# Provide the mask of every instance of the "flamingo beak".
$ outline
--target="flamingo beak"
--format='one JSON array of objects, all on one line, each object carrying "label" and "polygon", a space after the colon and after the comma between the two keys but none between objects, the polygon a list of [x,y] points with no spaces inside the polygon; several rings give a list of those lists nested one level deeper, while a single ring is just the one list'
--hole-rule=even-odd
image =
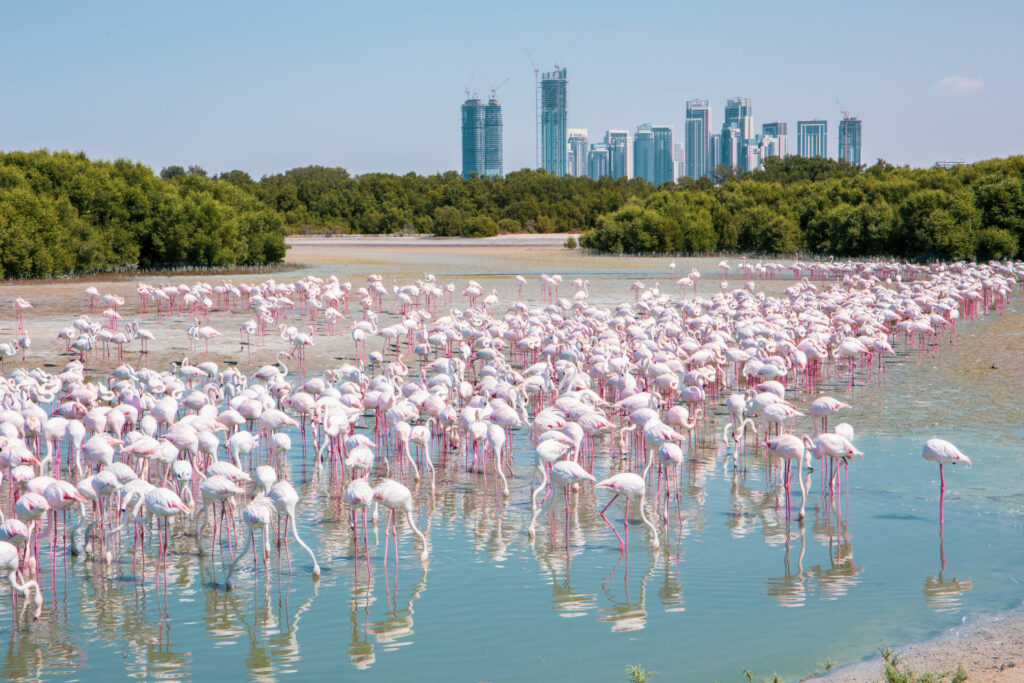
[{"label": "flamingo beak", "polygon": [[954,462],[960,462],[964,463],[969,466],[973,465],[969,457],[962,455]]}]

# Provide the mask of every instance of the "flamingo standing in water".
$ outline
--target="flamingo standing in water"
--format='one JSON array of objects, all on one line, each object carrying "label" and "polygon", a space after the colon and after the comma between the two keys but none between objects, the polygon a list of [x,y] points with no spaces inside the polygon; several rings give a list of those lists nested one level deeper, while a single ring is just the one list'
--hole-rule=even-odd
[{"label": "flamingo standing in water", "polygon": [[38,619],[41,613],[43,601],[39,584],[34,580],[23,582],[19,567],[19,555],[17,547],[6,541],[0,541],[0,572],[7,580],[13,590],[18,592],[27,599],[31,598],[30,590],[35,589],[34,600],[36,607],[33,618]]},{"label": "flamingo standing in water", "polygon": [[939,463],[940,472],[940,527],[944,524],[943,506],[945,485],[943,468],[944,464],[954,465],[958,463],[972,464],[970,459],[965,455],[953,444],[943,439],[933,438],[925,442],[922,451],[922,457],[926,460]]},{"label": "flamingo standing in water", "polygon": [[373,500],[389,509],[388,517],[386,525],[385,546],[385,566],[387,561],[388,537],[389,529],[394,539],[395,551],[395,562],[397,567],[397,529],[395,523],[396,510],[402,510],[410,527],[419,537],[423,545],[423,549],[420,555],[421,561],[427,561],[429,554],[427,539],[417,526],[412,517],[412,495],[410,490],[399,482],[389,479],[383,479],[373,490]]},{"label": "flamingo standing in water", "polygon": [[[651,464],[650,457],[644,469],[643,476],[628,472],[618,473],[597,483],[594,488],[606,488],[616,493],[599,513],[619,540],[620,551],[628,552],[628,533],[629,505],[631,500],[637,500],[640,516],[644,524],[648,526],[652,534],[652,548],[656,551],[660,548],[657,530],[647,517],[644,508],[646,489],[645,479]],[[605,514],[607,509],[620,495],[626,498],[624,525],[625,540],[616,530]]]}]

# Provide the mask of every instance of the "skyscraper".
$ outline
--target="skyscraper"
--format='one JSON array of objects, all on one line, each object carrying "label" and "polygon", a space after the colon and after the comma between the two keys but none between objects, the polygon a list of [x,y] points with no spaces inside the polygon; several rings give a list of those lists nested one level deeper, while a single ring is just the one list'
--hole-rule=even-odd
[{"label": "skyscraper", "polygon": [[805,157],[828,157],[827,148],[827,121],[822,120],[797,121],[798,149],[798,155]]},{"label": "skyscraper", "polygon": [[839,138],[838,159],[845,160],[850,164],[859,166],[861,163],[861,119],[845,115],[839,125]]},{"label": "skyscraper", "polygon": [[673,155],[673,127],[668,125],[660,125],[651,127],[654,138],[654,184],[659,185],[663,183],[677,180]]},{"label": "skyscraper", "polygon": [[503,129],[501,107],[498,101],[492,97],[484,109],[484,152],[483,171],[484,175],[501,177],[503,173],[503,154],[502,145]]},{"label": "skyscraper", "polygon": [[638,126],[634,136],[633,153],[633,168],[635,177],[642,178],[650,183],[654,184],[654,136],[651,124],[643,124]]},{"label": "skyscraper", "polygon": [[685,154],[686,176],[694,179],[707,176],[713,165],[710,161],[709,154],[709,142],[711,126],[711,112],[708,100],[693,99],[686,102],[685,141]]},{"label": "skyscraper", "polygon": [[587,162],[587,175],[592,179],[597,180],[602,177],[610,175],[610,158],[608,146],[602,143],[592,144],[589,152]]},{"label": "skyscraper", "polygon": [[754,137],[754,127],[751,102],[749,98],[728,98],[724,111],[723,130],[732,127],[738,128],[741,134],[740,139],[744,141]]},{"label": "skyscraper", "polygon": [[565,176],[567,165],[567,75],[565,68],[543,73],[541,83],[541,127],[542,167],[547,171],[558,176]]},{"label": "skyscraper", "polygon": [[485,131],[485,107],[479,99],[473,98],[466,100],[462,106],[462,177],[468,177],[473,174],[480,175],[484,173]]},{"label": "skyscraper", "polygon": [[720,139],[720,150],[718,160],[718,164],[730,167],[734,173],[738,173],[744,170],[743,165],[746,159],[741,157],[744,153],[743,140],[741,130],[737,127],[733,126],[731,127],[723,127]]},{"label": "skyscraper", "polygon": [[577,176],[586,176],[588,172],[588,133],[587,129],[568,129],[568,175]]},{"label": "skyscraper", "polygon": [[719,134],[709,135],[708,154],[708,172],[709,176],[722,162],[721,157],[721,135]]},{"label": "skyscraper", "polygon": [[633,163],[631,138],[628,130],[607,130],[604,141],[609,151],[610,174],[613,179],[617,179],[621,177],[633,178]]},{"label": "skyscraper", "polygon": [[776,139],[777,151],[769,156],[785,157],[788,153],[787,139],[788,125],[786,122],[771,122],[762,125],[762,135],[766,136],[770,136]]}]

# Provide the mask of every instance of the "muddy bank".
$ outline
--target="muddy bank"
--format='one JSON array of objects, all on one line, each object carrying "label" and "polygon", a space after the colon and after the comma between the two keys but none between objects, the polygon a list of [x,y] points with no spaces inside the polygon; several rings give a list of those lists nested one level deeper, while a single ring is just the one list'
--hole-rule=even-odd
[{"label": "muddy bank", "polygon": [[[962,625],[949,630],[930,640],[903,646],[890,646],[900,653],[902,666],[911,668],[918,675],[927,672],[938,674],[954,671],[959,663],[967,671],[969,680],[1001,683],[1024,681],[1024,606],[1009,611],[966,617]],[[870,659],[847,665],[811,680],[835,683],[848,683],[868,681],[885,681],[882,658],[877,655]]]}]

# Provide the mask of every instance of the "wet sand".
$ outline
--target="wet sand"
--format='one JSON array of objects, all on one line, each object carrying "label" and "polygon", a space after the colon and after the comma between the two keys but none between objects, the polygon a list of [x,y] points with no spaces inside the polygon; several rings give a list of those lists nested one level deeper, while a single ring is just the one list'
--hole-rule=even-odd
[{"label": "wet sand", "polygon": [[[900,654],[900,669],[908,667],[918,675],[928,672],[936,675],[955,671],[958,664],[962,665],[971,681],[989,681],[995,683],[1006,683],[1024,681],[1024,606],[1004,612],[966,617],[963,624],[930,640],[905,646],[890,646]],[[865,681],[885,681],[884,668],[881,657],[876,655],[871,659],[841,667],[813,680],[834,683],[859,683]]]}]

